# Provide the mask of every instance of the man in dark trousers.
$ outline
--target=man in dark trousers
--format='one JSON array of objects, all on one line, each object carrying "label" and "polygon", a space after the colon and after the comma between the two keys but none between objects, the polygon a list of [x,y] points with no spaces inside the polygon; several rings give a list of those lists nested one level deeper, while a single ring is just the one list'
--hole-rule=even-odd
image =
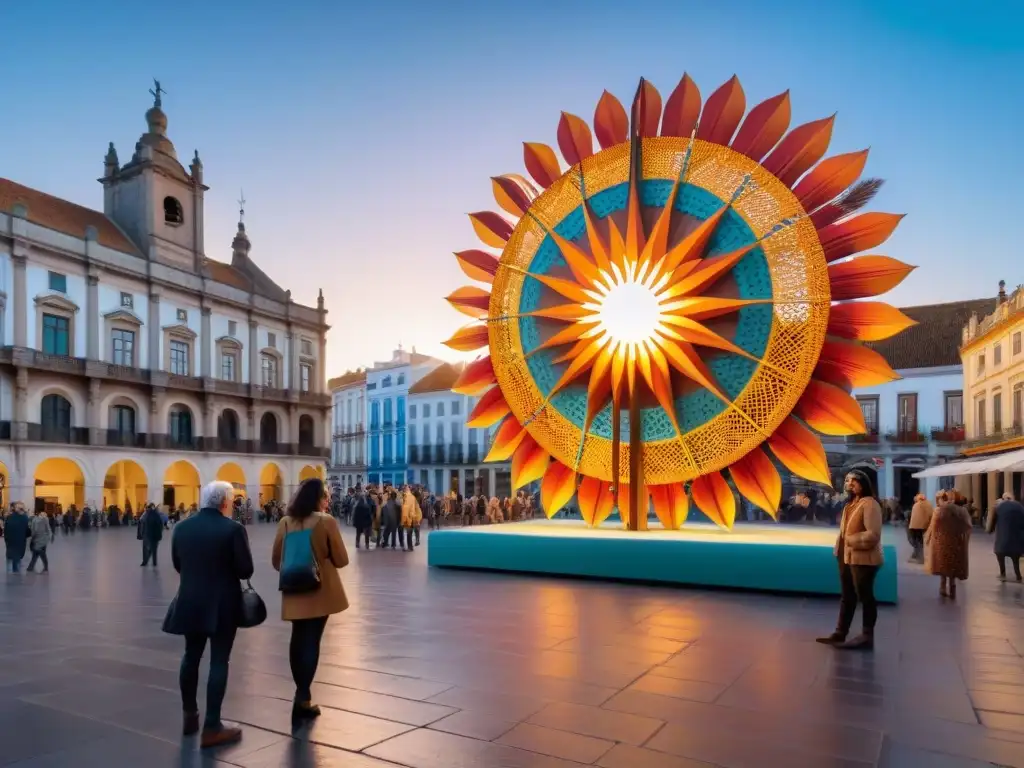
[{"label": "man in dark trousers", "polygon": [[21,562],[25,556],[27,544],[30,534],[30,528],[29,521],[22,503],[16,502],[13,507],[11,514],[7,516],[4,526],[4,536],[6,552],[6,559],[10,566],[11,572],[16,573],[20,571]]},{"label": "man in dark trousers", "polygon": [[366,550],[370,550],[370,535],[373,523],[373,517],[374,513],[372,505],[364,493],[360,492],[353,503],[354,511],[352,516],[353,524],[356,529],[356,548],[360,549],[360,537],[364,538]]},{"label": "man in dark trousers", "polygon": [[141,566],[145,568],[151,557],[153,568],[157,567],[157,550],[163,534],[163,520],[155,505],[149,504],[138,523],[137,537],[142,543],[142,553],[143,557]]},{"label": "man in dark trousers", "polygon": [[232,519],[233,485],[224,481],[215,481],[202,488],[200,512],[175,526],[172,542],[172,562],[180,577],[179,589],[167,612],[163,627],[165,633],[185,636],[186,645],[179,676],[184,716],[183,733],[190,736],[200,730],[197,694],[200,663],[208,640],[211,650],[207,694],[207,707],[201,738],[201,748],[214,747],[237,742],[242,738],[241,729],[225,727],[219,718],[227,684],[229,660],[239,621],[242,591],[240,581],[251,578],[254,568],[246,530]]}]

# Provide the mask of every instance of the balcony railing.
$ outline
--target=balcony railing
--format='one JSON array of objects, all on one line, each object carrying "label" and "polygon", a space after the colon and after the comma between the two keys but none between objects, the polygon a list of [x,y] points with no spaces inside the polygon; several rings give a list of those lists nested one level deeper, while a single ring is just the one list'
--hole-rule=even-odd
[{"label": "balcony railing", "polygon": [[870,428],[866,434],[851,435],[847,437],[848,443],[856,443],[875,444],[879,442],[879,434],[877,428]]},{"label": "balcony railing", "polygon": [[460,443],[453,443],[448,446],[448,463],[453,464],[459,464],[463,463],[463,445]]},{"label": "balcony railing", "polygon": [[1008,428],[999,430],[991,429],[981,436],[969,438],[963,443],[963,448],[968,449],[983,447],[1021,438],[1024,434],[1024,429],[1019,425],[1015,425]]},{"label": "balcony railing", "polygon": [[108,429],[106,432],[106,444],[110,446],[134,448],[146,448],[146,433],[127,432],[115,429]]},{"label": "balcony railing", "polygon": [[961,426],[956,427],[936,428],[931,430],[931,440],[938,442],[959,443],[965,441],[965,429]]},{"label": "balcony railing", "polygon": [[445,463],[445,445],[433,445],[433,463],[440,464]]},{"label": "balcony railing", "polygon": [[927,442],[928,438],[926,434],[918,430],[897,430],[886,433],[886,439],[891,442],[902,444],[922,444]]}]

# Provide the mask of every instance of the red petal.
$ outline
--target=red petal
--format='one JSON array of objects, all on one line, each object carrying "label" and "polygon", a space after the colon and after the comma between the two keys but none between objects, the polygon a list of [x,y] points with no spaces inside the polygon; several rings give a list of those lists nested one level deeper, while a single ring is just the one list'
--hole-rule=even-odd
[{"label": "red petal", "polygon": [[550,461],[541,484],[541,506],[547,517],[551,518],[567,504],[576,492],[576,474],[572,469],[554,459]]},{"label": "red petal", "polygon": [[467,428],[487,428],[492,426],[508,415],[511,410],[503,395],[500,387],[494,387],[483,395],[472,411],[467,421]]},{"label": "red petal", "polygon": [[699,89],[689,75],[684,73],[679,83],[666,101],[662,118],[661,132],[662,136],[690,137],[700,115],[701,103],[701,97]]},{"label": "red petal", "polygon": [[828,266],[832,300],[837,301],[851,300],[875,296],[885,293],[898,285],[913,271],[914,267],[886,256],[876,255],[865,255]]},{"label": "red petal", "polygon": [[742,118],[745,110],[745,95],[738,79],[735,75],[708,98],[703,110],[696,138],[727,146]]},{"label": "red petal", "polygon": [[735,520],[736,508],[735,497],[725,478],[718,471],[697,477],[691,484],[691,492],[694,502],[707,517],[724,529],[731,530]]},{"label": "red petal", "polygon": [[834,120],[834,116],[804,124],[792,130],[762,163],[763,167],[777,177],[786,185],[791,186],[822,157],[827,150],[831,137]]},{"label": "red petal", "polygon": [[524,163],[530,175],[542,188],[546,188],[561,176],[560,164],[553,150],[544,143],[524,143]]},{"label": "red petal", "polygon": [[493,247],[503,249],[513,230],[512,225],[497,213],[488,210],[469,214],[475,232],[484,244]]},{"label": "red petal", "polygon": [[492,177],[492,187],[496,202],[504,210],[514,216],[520,217],[527,211],[538,193],[531,183],[523,177],[517,174],[508,174],[500,176]]},{"label": "red petal", "polygon": [[594,121],[594,130],[601,148],[607,148],[626,141],[628,136],[628,118],[625,108],[613,94],[605,90],[602,95],[595,110]]},{"label": "red petal", "polygon": [[490,356],[486,356],[477,359],[466,365],[453,386],[452,391],[456,393],[475,396],[483,392],[497,382]]},{"label": "red petal", "polygon": [[448,296],[447,301],[458,310],[474,318],[482,318],[487,316],[490,299],[490,292],[474,286],[467,286],[458,289]]},{"label": "red petal", "polygon": [[769,446],[777,458],[792,472],[803,478],[831,486],[831,480],[826,455],[819,439],[805,426],[790,415],[782,423],[768,441]]},{"label": "red petal", "polygon": [[854,183],[862,173],[868,156],[868,150],[839,155],[823,160],[794,187],[794,193],[806,211],[813,211],[822,205],[832,200]]},{"label": "red petal", "polygon": [[890,236],[904,215],[875,212],[869,212],[829,225],[819,231],[819,238],[827,261],[831,262],[880,245]]},{"label": "red petal", "polygon": [[593,154],[593,142],[590,128],[584,120],[567,112],[562,112],[557,131],[558,144],[563,156],[570,165],[574,165]]},{"label": "red petal", "polygon": [[782,480],[774,464],[761,447],[756,447],[744,457],[730,466],[729,471],[738,492],[775,519],[780,505],[782,492]]},{"label": "red petal", "polygon": [[892,337],[917,323],[899,310],[884,302],[868,301],[857,301],[832,305],[830,310],[827,334],[865,342],[879,341]]},{"label": "red petal", "polygon": [[859,344],[827,339],[823,345],[814,374],[815,378],[821,379],[848,390],[857,387],[868,387],[881,385],[901,378],[879,353],[865,346]]},{"label": "red petal", "polygon": [[842,388],[813,379],[809,382],[794,412],[811,427],[821,433],[834,436],[861,434],[867,432],[861,408],[855,399]]},{"label": "red petal", "polygon": [[498,269],[499,262],[497,257],[487,252],[476,249],[454,252],[460,266],[466,275],[472,279],[491,284]]},{"label": "red petal", "polygon": [[768,99],[755,107],[749,112],[732,143],[732,148],[756,161],[760,161],[782,137],[788,128],[791,117],[791,105],[788,91]]},{"label": "red petal", "polygon": [[466,352],[471,351],[487,346],[489,342],[489,333],[487,325],[472,325],[463,327],[458,331],[448,340],[443,343],[453,350]]}]

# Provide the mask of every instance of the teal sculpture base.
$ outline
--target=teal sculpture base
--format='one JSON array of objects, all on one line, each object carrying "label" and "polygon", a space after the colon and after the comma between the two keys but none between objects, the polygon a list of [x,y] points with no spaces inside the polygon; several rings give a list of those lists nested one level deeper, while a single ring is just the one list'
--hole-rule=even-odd
[{"label": "teal sculpture base", "polygon": [[[770,524],[740,524],[730,533],[709,524],[689,524],[679,531],[667,531],[653,524],[650,531],[633,533],[611,523],[592,530],[580,521],[549,520],[479,526],[432,531],[427,540],[429,566],[640,582],[801,594],[839,595],[840,587],[833,547],[837,528]],[[877,601],[894,605],[898,598],[896,545],[882,541],[885,561],[874,583]]]}]

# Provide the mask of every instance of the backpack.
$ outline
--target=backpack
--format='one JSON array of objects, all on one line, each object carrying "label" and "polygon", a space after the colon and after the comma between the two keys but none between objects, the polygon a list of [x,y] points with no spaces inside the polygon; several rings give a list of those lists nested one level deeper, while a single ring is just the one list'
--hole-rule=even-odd
[{"label": "backpack", "polygon": [[282,558],[279,579],[279,590],[286,594],[296,594],[314,591],[321,586],[320,568],[315,556],[312,545],[312,535],[318,524],[308,528],[304,527],[291,531],[287,530],[287,521],[282,547]]}]

